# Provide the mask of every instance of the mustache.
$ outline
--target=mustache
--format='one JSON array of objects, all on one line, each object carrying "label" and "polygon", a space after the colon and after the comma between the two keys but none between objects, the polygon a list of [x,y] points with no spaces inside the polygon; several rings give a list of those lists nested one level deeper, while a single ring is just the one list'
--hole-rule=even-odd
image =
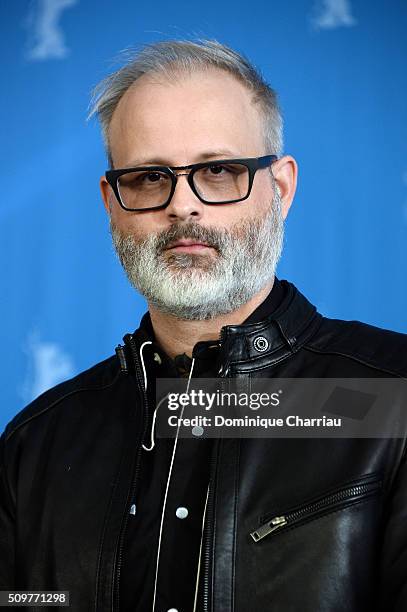
[{"label": "mustache", "polygon": [[166,249],[169,245],[175,241],[185,239],[192,239],[200,242],[204,242],[208,245],[220,251],[225,238],[225,230],[220,230],[201,226],[199,223],[190,222],[186,224],[177,224],[166,230],[164,230],[155,236],[155,245],[158,253]]}]

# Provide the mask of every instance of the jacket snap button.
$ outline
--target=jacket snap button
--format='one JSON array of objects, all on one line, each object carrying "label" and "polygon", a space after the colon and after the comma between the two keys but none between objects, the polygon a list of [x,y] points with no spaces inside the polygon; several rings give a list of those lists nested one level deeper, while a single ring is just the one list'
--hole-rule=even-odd
[{"label": "jacket snap button", "polygon": [[267,339],[263,336],[259,336],[257,337],[256,337],[253,343],[255,348],[258,352],[262,352],[266,351],[269,347],[269,343]]},{"label": "jacket snap button", "polygon": [[192,434],[197,437],[202,436],[204,432],[204,430],[201,426],[197,425],[198,426],[194,426],[191,431],[192,431]]},{"label": "jacket snap button", "polygon": [[189,513],[187,508],[183,507],[178,507],[176,510],[176,514],[177,518],[181,519],[185,519],[188,515]]}]

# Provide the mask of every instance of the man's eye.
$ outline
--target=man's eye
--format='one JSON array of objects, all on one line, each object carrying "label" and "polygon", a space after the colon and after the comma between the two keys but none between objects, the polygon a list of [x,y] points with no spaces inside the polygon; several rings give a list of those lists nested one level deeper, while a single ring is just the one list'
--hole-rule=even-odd
[{"label": "man's eye", "polygon": [[149,182],[157,182],[161,179],[159,178],[163,178],[163,175],[157,172],[150,172],[148,173],[147,173],[142,176],[142,180]]},{"label": "man's eye", "polygon": [[141,172],[133,172],[127,173],[121,177],[119,183],[121,187],[134,190],[137,189],[144,189],[153,187],[161,187],[168,183],[169,177],[165,174],[158,171],[149,171]]},{"label": "man's eye", "polygon": [[209,169],[212,174],[221,174],[223,170],[227,171],[226,167],[218,165],[212,165],[214,166],[210,166]]}]

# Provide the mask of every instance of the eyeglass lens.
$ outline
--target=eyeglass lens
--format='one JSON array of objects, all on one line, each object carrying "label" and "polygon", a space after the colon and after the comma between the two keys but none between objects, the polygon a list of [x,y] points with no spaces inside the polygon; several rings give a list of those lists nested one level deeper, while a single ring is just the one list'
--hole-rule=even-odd
[{"label": "eyeglass lens", "polygon": [[[192,179],[195,189],[201,198],[210,203],[218,203],[231,200],[238,200],[247,196],[249,189],[249,170],[244,164],[236,163],[232,164],[215,164],[194,170]],[[122,201],[126,208],[139,209],[162,206],[167,201],[171,192],[172,184],[171,176],[158,170],[138,169],[120,176],[118,180],[118,188]]]}]

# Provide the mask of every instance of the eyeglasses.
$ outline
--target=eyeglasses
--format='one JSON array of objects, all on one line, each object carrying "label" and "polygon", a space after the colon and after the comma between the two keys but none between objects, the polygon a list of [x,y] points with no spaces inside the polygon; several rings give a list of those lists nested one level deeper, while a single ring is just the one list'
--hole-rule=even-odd
[{"label": "eyeglasses", "polygon": [[[279,158],[275,155],[268,155],[256,158],[214,160],[207,162],[175,167],[159,166],[148,166],[120,169],[113,169],[106,171],[105,176],[122,208],[128,211],[145,211],[162,209],[168,206],[174,193],[179,176],[187,176],[187,180],[191,189],[201,202],[210,205],[228,204],[243,201],[250,195],[256,171],[267,167]],[[189,170],[189,172],[177,173],[181,170]]]}]

